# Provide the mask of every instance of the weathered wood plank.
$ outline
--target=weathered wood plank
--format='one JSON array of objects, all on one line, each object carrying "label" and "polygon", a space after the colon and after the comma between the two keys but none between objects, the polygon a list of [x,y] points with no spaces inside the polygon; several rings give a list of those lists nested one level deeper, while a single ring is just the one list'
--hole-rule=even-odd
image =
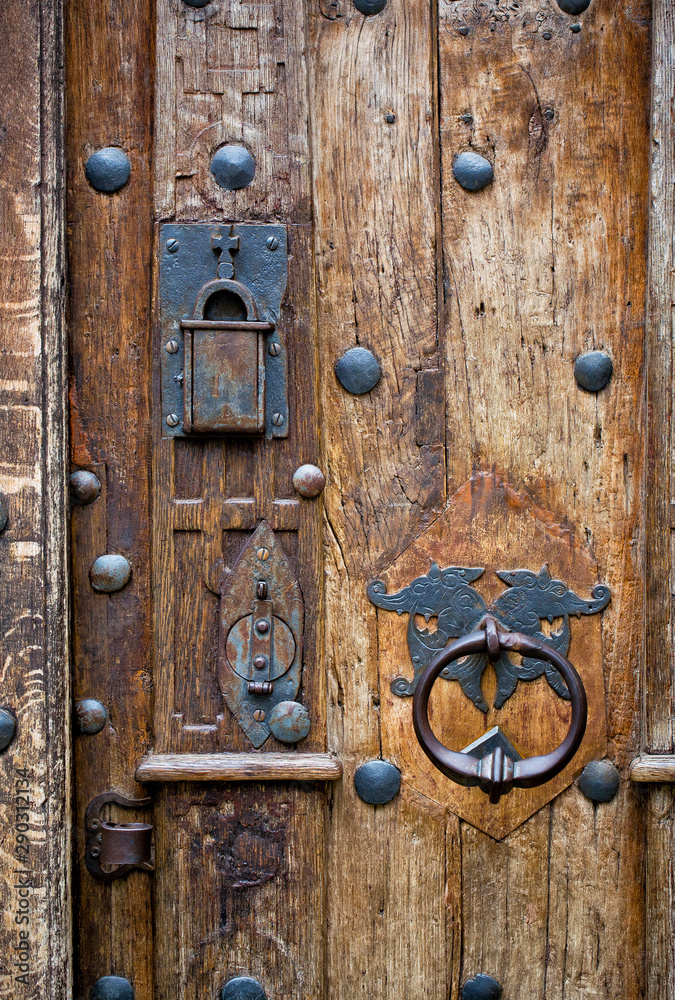
[{"label": "weathered wood plank", "polygon": [[[328,871],[328,992],[333,998],[447,998],[450,985],[446,959],[446,895],[456,898],[461,876],[458,866],[446,863],[446,821],[441,808],[410,791],[382,808],[366,805],[356,795],[352,779],[359,764],[381,755],[376,622],[364,585],[428,523],[445,499],[445,398],[437,391],[442,365],[437,312],[437,189],[434,20],[429,6],[391,0],[380,15],[365,18],[349,3],[312,5],[309,54],[320,343],[323,453],[326,472],[326,666],[329,689],[329,746],[345,763],[344,779],[334,786],[330,812]],[[332,368],[345,350],[358,346],[371,350],[381,363],[382,379],[368,396],[350,396],[338,383]],[[456,912],[454,929],[462,925]]]},{"label": "weathered wood plank", "polygon": [[[115,0],[104,8],[65,4],[68,126],[67,134],[70,313],[72,461],[78,467],[105,466],[105,496],[94,503],[92,510],[75,512],[73,542],[79,583],[75,592],[75,618],[86,632],[81,638],[93,655],[75,657],[73,678],[75,698],[97,696],[108,709],[109,727],[97,736],[77,736],[75,779],[78,795],[79,891],[77,895],[77,993],[84,996],[100,976],[118,974],[131,980],[137,1000],[153,998],[153,936],[151,906],[151,876],[137,871],[107,887],[94,882],[84,866],[82,851],[83,802],[113,787],[133,797],[144,793],[134,779],[135,763],[150,745],[152,673],[150,562],[150,268],[152,240],[152,139],[153,5],[148,1]],[[110,145],[124,148],[131,161],[131,181],[113,195],[97,192],[85,181],[84,164],[93,150]],[[103,552],[88,547],[104,538],[106,551],[123,553],[132,564],[132,579],[125,589],[107,596],[93,592],[87,581],[88,566]],[[101,525],[95,540],[85,528],[80,538],[77,530],[91,516]],[[89,632],[94,620],[103,623],[96,635]],[[114,818],[125,821],[122,810]]]},{"label": "weathered wood plank", "polygon": [[338,780],[342,774],[342,767],[339,761],[328,754],[294,753],[277,753],[265,751],[257,754],[238,753],[196,754],[151,754],[141,760],[136,770],[137,780],[145,782],[204,781],[237,781],[286,780],[307,781]]},{"label": "weathered wood plank", "polygon": [[62,13],[58,0],[26,5],[10,0],[0,8],[0,30],[11,43],[7,49],[0,92],[1,151],[0,194],[3,246],[0,256],[0,321],[2,328],[2,355],[0,363],[0,491],[10,520],[0,538],[0,704],[17,719],[16,736],[0,757],[0,908],[0,996],[4,999],[70,995],[72,988],[70,904],[70,700],[67,569],[66,410],[67,361],[64,316],[64,281]]}]

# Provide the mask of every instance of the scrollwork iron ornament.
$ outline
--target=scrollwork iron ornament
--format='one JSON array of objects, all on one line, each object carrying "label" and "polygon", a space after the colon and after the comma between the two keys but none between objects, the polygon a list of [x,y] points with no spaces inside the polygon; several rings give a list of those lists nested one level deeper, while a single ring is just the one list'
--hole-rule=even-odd
[{"label": "scrollwork iron ornament", "polygon": [[[392,692],[400,698],[413,695],[422,674],[436,654],[450,642],[483,626],[488,612],[504,630],[519,633],[551,647],[562,656],[566,656],[570,641],[569,615],[591,615],[601,611],[608,605],[611,595],[610,590],[604,583],[594,586],[590,600],[578,596],[562,581],[551,577],[546,565],[537,573],[526,569],[498,570],[495,575],[509,586],[490,606],[472,585],[484,572],[484,568],[451,566],[443,569],[433,562],[428,574],[417,578],[396,593],[387,594],[385,584],[378,579],[368,585],[368,598],[379,608],[409,615],[407,641],[414,672],[412,680],[404,676],[396,676],[391,684]],[[500,709],[514,692],[519,681],[529,681],[545,675],[549,684],[560,697],[569,699],[568,688],[555,663],[526,653],[519,664],[510,658],[507,649],[502,649],[493,664],[498,679],[494,707]],[[442,679],[459,681],[465,695],[484,713],[488,707],[481,690],[481,679],[488,662],[487,653],[479,650],[447,664],[440,672]],[[436,620],[436,630],[420,629],[415,622],[415,616]],[[541,630],[541,622],[545,620],[552,624],[556,619],[563,619],[559,629],[547,635]]]}]

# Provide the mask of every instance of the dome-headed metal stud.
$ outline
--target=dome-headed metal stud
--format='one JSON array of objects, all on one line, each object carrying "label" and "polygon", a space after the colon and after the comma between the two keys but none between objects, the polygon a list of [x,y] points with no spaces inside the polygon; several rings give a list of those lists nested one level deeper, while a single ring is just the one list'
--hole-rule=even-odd
[{"label": "dome-headed metal stud", "polygon": [[293,485],[296,491],[302,496],[308,498],[312,498],[317,496],[324,490],[326,483],[326,479],[321,469],[314,465],[308,464],[299,467],[295,472],[293,476]]},{"label": "dome-headed metal stud", "polygon": [[197,9],[202,8],[208,5],[212,0],[182,0],[186,5]]},{"label": "dome-headed metal stud", "polygon": [[361,13],[365,15],[373,15],[381,12],[386,6],[388,0],[354,0],[354,7]]},{"label": "dome-headed metal stud", "polygon": [[85,174],[90,184],[95,190],[106,193],[116,192],[128,182],[131,170],[131,166],[129,158],[123,150],[117,147],[105,147],[91,154],[85,165]]},{"label": "dome-headed metal stud", "polygon": [[311,727],[310,715],[306,707],[296,701],[284,701],[277,704],[269,714],[268,723],[271,731],[275,738],[284,743],[295,743],[307,736]]},{"label": "dome-headed metal stud", "polygon": [[364,394],[372,390],[377,384],[381,377],[381,369],[378,361],[370,351],[361,347],[357,347],[349,350],[338,360],[335,366],[336,376],[343,387],[349,392],[356,395]]},{"label": "dome-headed metal stud", "polygon": [[477,191],[485,187],[492,182],[494,176],[492,164],[484,157],[474,152],[466,151],[459,154],[456,158],[453,165],[453,175],[455,179],[466,191]]},{"label": "dome-headed metal stud", "polygon": [[620,780],[620,773],[614,764],[606,760],[589,762],[584,769],[579,779],[579,788],[586,797],[595,802],[608,802],[612,800],[618,791]]},{"label": "dome-headed metal stud", "polygon": [[461,992],[461,1000],[500,1000],[502,993],[502,988],[500,983],[492,977],[479,972],[473,979],[466,981]]},{"label": "dome-headed metal stud", "polygon": [[267,1000],[265,992],[261,984],[253,978],[241,976],[231,979],[222,987],[221,994],[221,1000]]},{"label": "dome-headed metal stud", "polygon": [[392,763],[379,759],[368,762],[359,767],[355,773],[354,782],[357,793],[362,800],[368,804],[379,805],[384,804],[392,800],[400,790],[401,776],[400,771]]},{"label": "dome-headed metal stud", "polygon": [[129,582],[132,570],[129,561],[123,556],[119,554],[106,554],[97,558],[90,569],[90,579],[93,589],[99,592],[110,593],[120,590]]},{"label": "dome-headed metal stud", "polygon": [[74,505],[81,506],[87,505],[95,501],[99,496],[101,492],[101,483],[95,474],[86,470],[77,470],[70,475],[69,480],[71,501]]},{"label": "dome-headed metal stud", "polygon": [[255,159],[243,145],[228,144],[217,150],[211,161],[211,172],[219,186],[227,190],[236,190],[248,186],[254,178],[256,166]]},{"label": "dome-headed metal stud", "polygon": [[557,0],[559,8],[564,12],[571,15],[577,15],[585,11],[590,6],[590,0]]},{"label": "dome-headed metal stud", "polygon": [[134,991],[132,985],[126,978],[115,976],[105,976],[98,980],[91,989],[89,995],[89,1000],[134,1000]]},{"label": "dome-headed metal stud", "polygon": [[609,382],[613,373],[613,361],[607,353],[600,351],[591,351],[579,356],[575,362],[574,373],[578,385],[589,392],[600,392]]},{"label": "dome-headed metal stud", "polygon": [[9,522],[9,513],[6,499],[3,494],[0,493],[0,533],[4,532]]},{"label": "dome-headed metal stud", "polygon": [[108,717],[107,712],[104,706],[100,701],[93,699],[84,699],[76,703],[75,708],[75,715],[78,728],[81,734],[92,735],[98,733],[104,728]]},{"label": "dome-headed metal stud", "polygon": [[6,709],[0,709],[0,751],[4,751],[10,744],[14,736],[16,729],[16,720],[13,714]]}]

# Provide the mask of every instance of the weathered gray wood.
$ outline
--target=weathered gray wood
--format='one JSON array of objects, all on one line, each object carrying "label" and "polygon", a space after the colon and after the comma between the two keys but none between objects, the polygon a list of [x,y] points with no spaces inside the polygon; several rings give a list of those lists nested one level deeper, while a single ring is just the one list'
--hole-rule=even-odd
[{"label": "weathered gray wood", "polygon": [[[66,345],[64,319],[63,140],[62,21],[60,0],[47,0],[27,6],[19,0],[6,0],[0,7],[0,35],[7,41],[0,90],[0,220],[3,237],[0,258],[0,490],[6,501],[10,521],[0,539],[0,705],[17,714],[17,735],[0,759],[0,997],[20,999],[71,996],[70,859],[70,786],[66,494]],[[17,946],[28,943],[27,961]]]}]

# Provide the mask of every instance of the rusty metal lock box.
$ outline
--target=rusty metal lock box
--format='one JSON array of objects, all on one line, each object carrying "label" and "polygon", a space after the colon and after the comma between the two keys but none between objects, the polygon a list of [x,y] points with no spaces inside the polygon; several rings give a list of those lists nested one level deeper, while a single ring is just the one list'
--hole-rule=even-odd
[{"label": "rusty metal lock box", "polygon": [[167,224],[160,228],[160,348],[162,433],[173,436],[190,436],[198,434],[287,436],[289,419],[286,387],[287,355],[279,329],[281,301],[286,287],[287,259],[286,229],[282,226],[245,224],[228,226],[195,224]]}]

